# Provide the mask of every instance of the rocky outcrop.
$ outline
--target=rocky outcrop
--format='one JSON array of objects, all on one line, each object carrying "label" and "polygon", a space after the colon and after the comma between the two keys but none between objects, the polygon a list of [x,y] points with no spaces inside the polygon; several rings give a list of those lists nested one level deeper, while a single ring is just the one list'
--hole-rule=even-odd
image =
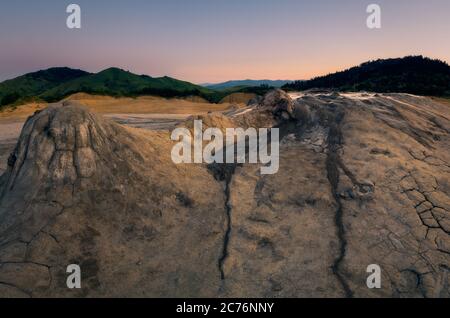
[{"label": "rocky outcrop", "polygon": [[[294,100],[283,91],[275,90],[256,105],[222,116],[214,114],[190,119],[184,124],[191,129],[192,119],[202,119],[207,127],[280,127],[280,171],[273,175],[260,175],[260,164],[218,165],[174,165],[170,158],[172,144],[169,134],[125,127],[96,116],[79,105],[54,105],[32,116],[26,123],[16,148],[9,158],[7,170],[0,179],[0,295],[32,297],[64,296],[69,297],[121,296],[154,297],[450,297],[450,141],[449,134],[450,112],[447,106],[430,99],[403,94],[352,94],[317,92],[302,93]],[[66,286],[68,264],[80,264],[82,272],[82,290],[69,290]],[[382,271],[382,289],[369,289],[366,284],[367,266],[378,264]]]},{"label": "rocky outcrop", "polygon": [[271,112],[276,118],[285,119],[283,120],[289,119],[293,117],[294,103],[287,93],[279,89],[275,89],[266,94],[260,103],[259,102],[258,108],[262,110]]}]

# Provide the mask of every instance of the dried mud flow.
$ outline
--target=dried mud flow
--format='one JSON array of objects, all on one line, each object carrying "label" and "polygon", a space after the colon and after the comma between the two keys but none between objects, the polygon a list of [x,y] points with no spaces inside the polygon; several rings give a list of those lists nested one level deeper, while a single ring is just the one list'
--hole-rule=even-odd
[{"label": "dried mud flow", "polygon": [[[450,297],[450,106],[428,98],[404,94],[377,94],[322,92],[308,92],[290,96],[277,89],[244,109],[191,117],[179,124],[192,129],[194,119],[202,119],[204,128],[211,127],[275,127],[280,129],[280,169],[275,175],[260,175],[261,164],[174,164],[171,159],[172,142],[167,131],[151,131],[124,126],[92,113],[85,107],[68,102],[52,105],[30,117],[25,124],[18,142],[9,156],[0,155],[4,162],[0,179],[0,297],[381,297]],[[80,264],[83,288],[71,290],[66,286],[68,264]],[[367,266],[378,264],[382,271],[382,289],[369,289],[366,284]]]}]

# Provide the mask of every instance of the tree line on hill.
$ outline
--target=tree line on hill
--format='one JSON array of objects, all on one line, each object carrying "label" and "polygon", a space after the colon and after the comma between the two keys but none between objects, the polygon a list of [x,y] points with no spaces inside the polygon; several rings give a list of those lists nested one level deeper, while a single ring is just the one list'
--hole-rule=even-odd
[{"label": "tree line on hill", "polygon": [[397,92],[400,93],[409,93],[419,95],[442,96],[450,96],[450,66],[446,63],[442,61],[421,56],[408,56],[403,58],[389,59],[381,59],[367,62],[355,67],[349,69],[324,76],[317,77],[307,81],[297,81],[283,86],[283,89],[290,90],[306,90],[314,88],[330,89],[342,91],[367,91],[383,93]]}]

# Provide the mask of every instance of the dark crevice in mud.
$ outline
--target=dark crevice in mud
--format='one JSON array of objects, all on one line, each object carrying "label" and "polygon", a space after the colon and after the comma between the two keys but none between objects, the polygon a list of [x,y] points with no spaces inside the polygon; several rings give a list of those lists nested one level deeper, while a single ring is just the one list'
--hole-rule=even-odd
[{"label": "dark crevice in mud", "polygon": [[[224,182],[225,208],[226,216],[226,228],[224,236],[221,254],[218,260],[218,267],[220,272],[221,280],[225,280],[225,275],[223,266],[229,254],[228,248],[231,235],[232,225],[232,207],[230,201],[230,195],[231,191],[230,187],[232,179],[237,167],[243,165],[241,164],[218,163],[208,164],[208,169],[213,175],[216,180],[220,182]],[[292,133],[299,135],[300,133],[298,123],[292,120],[291,121],[282,122],[282,123],[274,127],[279,129],[279,135],[280,141],[286,136]],[[271,143],[271,135],[269,129],[268,139],[267,143]],[[249,150],[247,143],[245,151],[247,155]],[[235,160],[236,158],[236,152],[235,154]]]},{"label": "dark crevice in mud", "polygon": [[339,242],[339,254],[333,263],[332,268],[333,273],[337,278],[343,289],[347,298],[352,298],[354,295],[341,270],[341,266],[346,254],[347,246],[345,227],[343,221],[344,212],[340,196],[338,192],[338,188],[340,176],[339,168],[342,164],[338,151],[339,151],[343,141],[343,138],[341,128],[341,123],[344,117],[344,113],[340,111],[335,111],[335,112],[327,114],[327,126],[329,126],[329,131],[327,143],[328,145],[328,150],[326,162],[327,177],[330,184],[332,193],[337,205],[337,209],[335,213],[335,223],[337,230],[337,235]]},{"label": "dark crevice in mud", "polygon": [[[347,175],[354,185],[358,187],[363,193],[368,185],[360,183],[355,175],[346,167],[339,154],[341,148],[343,143],[343,137],[341,128],[341,124],[345,115],[344,111],[338,108],[322,110],[319,115],[323,116],[320,124],[329,129],[327,142],[328,148],[326,161],[327,177],[331,187],[332,194],[337,205],[334,221],[336,227],[339,244],[339,253],[331,266],[333,273],[337,278],[347,298],[353,298],[354,294],[346,280],[342,270],[342,264],[346,256],[347,248],[346,232],[343,220],[344,212],[341,197],[338,192],[340,176],[340,168]],[[277,126],[280,130],[280,141],[289,134],[294,134],[296,138],[301,139],[304,131],[312,127],[313,123],[311,122],[300,124],[294,121],[284,122]],[[332,107],[335,105],[329,105]]]},{"label": "dark crevice in mud", "polygon": [[208,165],[208,169],[212,172],[216,180],[225,183],[224,193],[225,195],[225,201],[226,223],[226,228],[223,240],[221,255],[218,260],[218,267],[220,272],[221,280],[225,280],[224,268],[223,270],[224,263],[228,255],[228,248],[231,232],[232,223],[231,216],[231,211],[232,209],[230,201],[230,185],[232,178],[238,164],[221,164],[216,163]]}]

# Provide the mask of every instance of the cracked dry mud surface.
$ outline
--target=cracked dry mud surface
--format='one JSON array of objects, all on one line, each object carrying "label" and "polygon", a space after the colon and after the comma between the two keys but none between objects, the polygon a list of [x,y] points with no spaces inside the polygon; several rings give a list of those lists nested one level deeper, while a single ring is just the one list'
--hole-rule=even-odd
[{"label": "cracked dry mud surface", "polygon": [[[205,127],[280,127],[280,171],[273,175],[260,175],[260,164],[218,165],[174,165],[170,158],[172,143],[167,132],[146,131],[123,126],[92,114],[83,107],[72,105],[54,105],[36,114],[27,121],[15,150],[8,159],[6,171],[0,178],[0,297],[96,297],[100,296],[157,297],[450,297],[450,108],[428,98],[402,94],[360,94],[312,93],[298,94],[295,101],[282,91],[273,91],[257,104],[244,111],[222,115],[212,114],[200,116]],[[66,286],[66,266],[79,263],[82,273],[82,290],[69,290]],[[366,267],[376,263],[382,268],[382,289],[368,289]],[[183,124],[192,128],[192,117]]]}]

